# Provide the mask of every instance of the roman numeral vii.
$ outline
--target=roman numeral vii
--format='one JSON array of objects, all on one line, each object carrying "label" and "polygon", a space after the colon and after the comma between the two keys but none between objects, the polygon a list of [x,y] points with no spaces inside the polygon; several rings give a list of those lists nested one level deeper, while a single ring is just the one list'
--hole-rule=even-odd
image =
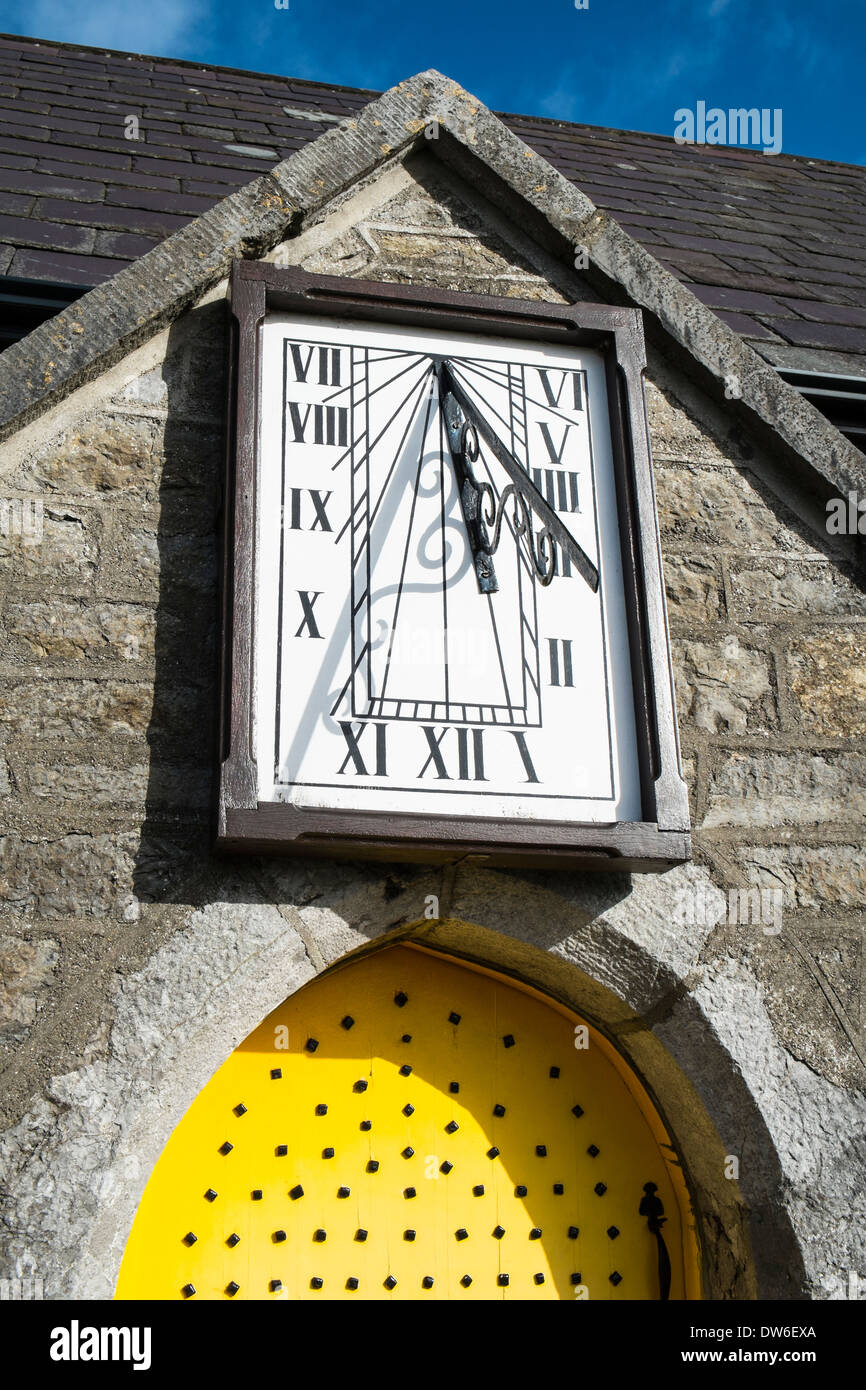
[{"label": "roman numeral vii", "polygon": [[304,349],[300,344],[290,344],[290,350],[294,379],[299,382],[306,383],[315,355],[316,361],[318,385],[341,385],[341,353],[339,349],[309,346]]}]

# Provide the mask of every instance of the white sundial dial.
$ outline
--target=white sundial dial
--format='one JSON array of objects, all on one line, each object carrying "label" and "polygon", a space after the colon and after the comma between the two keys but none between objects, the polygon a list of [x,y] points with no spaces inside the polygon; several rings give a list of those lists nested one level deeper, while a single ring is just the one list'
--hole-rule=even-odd
[{"label": "white sundial dial", "polygon": [[543,820],[613,821],[640,818],[640,794],[618,524],[603,361],[597,351],[430,330],[275,315],[263,328],[261,465],[256,606],[259,798],[302,807]]}]

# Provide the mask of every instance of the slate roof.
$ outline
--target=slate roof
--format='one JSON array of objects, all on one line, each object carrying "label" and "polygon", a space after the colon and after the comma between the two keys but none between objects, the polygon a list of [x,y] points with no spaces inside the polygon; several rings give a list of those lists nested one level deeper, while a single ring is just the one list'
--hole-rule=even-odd
[{"label": "slate roof", "polygon": [[[89,287],[102,282],[190,220],[371,101],[379,93],[230,69],[0,35],[0,275]],[[774,364],[866,375],[866,169],[857,166],[729,148],[677,146],[671,138],[502,113],[504,123],[613,217],[738,333]],[[139,119],[139,140],[125,139],[124,120],[131,114]]]}]

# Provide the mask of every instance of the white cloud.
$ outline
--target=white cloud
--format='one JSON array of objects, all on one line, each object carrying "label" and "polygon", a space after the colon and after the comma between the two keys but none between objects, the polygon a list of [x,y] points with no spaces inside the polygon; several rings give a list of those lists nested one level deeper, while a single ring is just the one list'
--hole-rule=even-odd
[{"label": "white cloud", "polygon": [[587,121],[586,91],[575,64],[568,64],[557,74],[556,83],[537,104],[539,113],[564,121]]},{"label": "white cloud", "polygon": [[85,6],[70,5],[67,0],[32,0],[31,3],[13,5],[12,10],[16,29],[33,37],[91,46],[176,57],[178,48],[203,22],[206,12],[197,0],[151,0],[131,6],[124,5],[121,0],[89,0]]}]

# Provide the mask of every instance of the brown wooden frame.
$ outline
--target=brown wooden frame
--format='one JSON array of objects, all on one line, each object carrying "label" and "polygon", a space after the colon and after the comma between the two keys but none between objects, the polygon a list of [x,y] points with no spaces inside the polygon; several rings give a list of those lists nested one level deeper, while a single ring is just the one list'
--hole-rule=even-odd
[{"label": "brown wooden frame", "polygon": [[[640,310],[595,304],[557,305],[318,275],[259,262],[235,261],[231,279],[231,339],[223,578],[222,677],[217,843],[223,849],[422,862],[446,862],[470,857],[494,865],[658,871],[690,858],[688,797],[681,775],[660,551],[643,387],[645,352]],[[261,327],[269,310],[329,315],[589,346],[602,350],[606,367],[640,769],[642,820],[601,824],[550,821],[510,822],[480,817],[300,809],[284,803],[259,802],[254,745],[255,656],[254,599],[257,504]]]}]

